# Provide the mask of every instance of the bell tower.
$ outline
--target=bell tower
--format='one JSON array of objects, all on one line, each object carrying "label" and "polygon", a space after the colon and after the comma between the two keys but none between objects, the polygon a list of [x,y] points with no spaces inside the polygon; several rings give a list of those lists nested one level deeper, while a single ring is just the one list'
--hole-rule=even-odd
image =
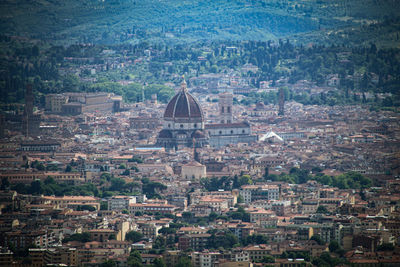
[{"label": "bell tower", "polygon": [[233,95],[234,94],[225,92],[226,93],[223,93],[219,94],[219,123],[225,124],[229,124],[233,122],[233,116],[232,112],[233,112],[232,108],[233,104]]}]

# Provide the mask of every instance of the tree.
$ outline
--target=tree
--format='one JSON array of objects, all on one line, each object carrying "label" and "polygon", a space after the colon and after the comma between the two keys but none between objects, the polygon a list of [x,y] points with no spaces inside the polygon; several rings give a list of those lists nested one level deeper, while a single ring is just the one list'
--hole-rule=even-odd
[{"label": "tree", "polygon": [[110,174],[111,173],[102,173],[100,177],[100,178],[105,180],[110,181],[112,177]]},{"label": "tree", "polygon": [[1,188],[0,188],[1,190],[5,190],[5,189],[9,188],[10,184],[10,183],[7,177],[3,177],[1,183]]},{"label": "tree", "polygon": [[329,244],[329,251],[331,252],[335,252],[340,248],[339,244],[336,240],[332,240]]},{"label": "tree", "polygon": [[56,182],[53,177],[49,176],[44,180],[44,183],[45,185],[56,184]]},{"label": "tree", "polygon": [[117,265],[118,264],[114,261],[112,260],[108,260],[104,262],[99,266],[102,267],[116,267]]},{"label": "tree", "polygon": [[178,263],[174,266],[177,267],[192,267],[192,265],[191,261],[188,257],[184,256],[183,256],[179,258]]},{"label": "tree", "polygon": [[130,175],[130,171],[128,169],[124,170],[121,174],[121,175],[128,176]]},{"label": "tree", "polygon": [[102,201],[100,206],[100,210],[108,210],[108,202],[104,201]]},{"label": "tree", "polygon": [[378,251],[393,251],[395,247],[394,246],[393,244],[389,243],[384,243],[380,245],[377,248]]},{"label": "tree", "polygon": [[164,237],[160,235],[158,236],[157,236],[153,244],[153,248],[156,249],[163,249],[161,250],[165,249],[166,245],[166,241],[165,237]]},{"label": "tree", "polygon": [[140,252],[136,250],[132,250],[128,258],[127,262],[129,267],[141,267],[143,266],[142,262],[142,258]]},{"label": "tree", "polygon": [[126,234],[125,239],[130,241],[134,243],[138,242],[143,238],[143,234],[139,232],[135,231],[130,231]]},{"label": "tree", "polygon": [[72,171],[72,169],[71,165],[67,165],[65,171],[66,173],[67,171],[67,173]]},{"label": "tree", "polygon": [[267,255],[268,256],[264,256],[261,261],[263,263],[273,263],[275,262],[275,258],[273,256]]},{"label": "tree", "polygon": [[38,180],[34,180],[36,181],[31,182],[31,185],[29,190],[29,194],[35,195],[39,195],[43,193],[44,189],[43,191],[43,185],[42,181]]},{"label": "tree", "polygon": [[314,240],[315,241],[320,245],[326,244],[325,243],[321,238],[319,235],[313,235],[310,239],[310,240]]},{"label": "tree", "polygon": [[218,214],[214,212],[211,212],[209,215],[208,219],[210,222],[215,221],[215,220],[218,216]]},{"label": "tree", "polygon": [[64,238],[63,242],[76,241],[83,242],[81,243],[89,242],[91,241],[90,234],[88,232],[84,232],[82,233],[77,233],[72,235],[68,238]]},{"label": "tree", "polygon": [[233,246],[239,243],[238,240],[238,238],[233,234],[229,232],[227,233],[219,233],[215,234],[213,233],[210,237],[208,241],[208,248],[212,248],[217,249],[221,247],[228,249],[232,248]]},{"label": "tree", "polygon": [[126,165],[124,164],[120,164],[118,168],[119,169],[126,169]]},{"label": "tree", "polygon": [[329,212],[326,207],[321,205],[322,206],[318,206],[316,213],[320,213],[324,214],[329,213]]},{"label": "tree", "polygon": [[268,237],[264,235],[257,234],[253,234],[246,237],[242,242],[244,245],[255,244],[259,245],[260,244],[266,244],[268,241]]},{"label": "tree", "polygon": [[172,228],[171,226],[169,227],[164,227],[159,230],[158,233],[165,235],[174,234],[176,234],[177,229],[176,228]]},{"label": "tree", "polygon": [[265,167],[264,176],[265,179],[268,179],[269,173],[269,168],[267,167]]},{"label": "tree", "polygon": [[111,178],[111,185],[109,189],[111,191],[119,191],[123,189],[125,185],[125,183],[126,183],[124,179],[120,178]]},{"label": "tree", "polygon": [[163,258],[155,258],[153,262],[153,267],[167,267]]}]

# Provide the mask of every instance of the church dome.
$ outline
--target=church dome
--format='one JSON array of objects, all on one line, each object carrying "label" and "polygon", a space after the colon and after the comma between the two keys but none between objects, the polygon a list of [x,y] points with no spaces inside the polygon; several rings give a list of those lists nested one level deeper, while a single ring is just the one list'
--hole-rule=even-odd
[{"label": "church dome", "polygon": [[184,80],[181,85],[181,89],[179,93],[178,93],[171,99],[166,108],[164,115],[164,119],[174,119],[203,120],[203,116],[201,108],[197,100],[187,91],[186,83]]}]

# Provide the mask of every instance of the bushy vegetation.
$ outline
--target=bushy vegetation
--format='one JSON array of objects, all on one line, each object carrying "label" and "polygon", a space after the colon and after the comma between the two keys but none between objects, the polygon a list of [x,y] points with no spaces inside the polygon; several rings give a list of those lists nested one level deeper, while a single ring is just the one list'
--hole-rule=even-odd
[{"label": "bushy vegetation", "polygon": [[43,181],[37,180],[32,182],[29,185],[21,183],[15,184],[11,186],[11,189],[16,191],[21,194],[44,195],[54,195],[58,196],[71,195],[94,196],[100,196],[100,192],[94,184],[88,183],[81,185],[71,185],[63,183],[57,183],[52,177],[48,177],[47,179]]},{"label": "bushy vegetation", "polygon": [[295,184],[300,184],[305,183],[310,180],[314,180],[322,184],[340,188],[341,189],[356,189],[369,188],[372,184],[372,180],[364,176],[359,173],[351,171],[337,176],[329,176],[322,173],[318,173],[313,175],[307,170],[296,168],[292,168],[289,173],[282,173],[279,175],[270,175],[266,178],[275,181],[283,181]]},{"label": "bushy vegetation", "polygon": [[[36,38],[57,41],[61,43],[99,43],[134,42],[145,39],[160,42],[192,42],[198,40],[248,40],[275,39],[290,36],[307,43],[317,41],[321,42],[331,38],[339,44],[343,36],[350,37],[357,35],[364,36],[364,29],[369,23],[397,18],[399,13],[396,1],[354,0],[344,2],[340,0],[322,1],[318,0],[306,1],[283,1],[279,0],[259,1],[242,0],[238,1],[220,0],[195,1],[191,0],[182,2],[177,0],[158,2],[156,6],[152,0],[107,1],[73,0],[66,2],[48,1],[45,5],[25,0],[20,0],[17,5],[6,2],[1,3],[1,15],[7,16],[7,20],[3,20],[0,28],[2,32],[14,35],[24,34]],[[349,32],[336,32],[335,28],[348,26]],[[303,33],[319,33],[310,34],[305,38],[301,38]],[[390,40],[388,35],[381,35]]]},{"label": "bushy vegetation", "polygon": [[[270,42],[250,41],[245,42],[231,41],[185,45],[154,45],[147,42],[136,44],[85,46],[86,45],[72,45],[68,47],[43,45],[39,46],[32,42],[16,40],[3,36],[0,45],[5,50],[0,53],[0,64],[6,70],[0,74],[0,103],[22,102],[24,97],[24,88],[27,83],[32,83],[39,105],[44,105],[44,95],[50,93],[73,92],[95,92],[100,91],[111,92],[122,96],[126,102],[143,101],[142,89],[147,100],[153,94],[157,94],[158,100],[166,103],[174,93],[173,89],[162,84],[168,82],[179,83],[178,75],[185,73],[190,77],[208,73],[216,73],[231,69],[239,70],[245,63],[251,63],[260,69],[255,73],[250,72],[243,75],[254,81],[251,86],[258,87],[260,81],[272,81],[272,86],[281,87],[279,80],[283,78],[287,79],[286,86],[302,80],[308,80],[320,86],[325,85],[328,75],[336,75],[340,80],[338,90],[331,88],[317,94],[308,92],[297,93],[289,87],[285,88],[285,100],[293,100],[306,105],[323,105],[368,104],[375,108],[399,106],[399,88],[400,80],[399,71],[400,49],[380,49],[373,43],[360,47],[314,45],[310,48],[287,41]],[[116,57],[143,58],[150,49],[157,49],[150,61],[133,65],[123,69],[111,69],[92,75],[88,69],[83,69],[79,76],[71,73],[60,74],[60,69],[76,68],[89,62],[77,62],[63,59],[71,57],[85,58],[95,64],[104,64],[104,56],[101,51],[113,50]],[[261,93],[250,92],[245,99],[241,100],[241,104],[247,105],[259,102],[270,103],[277,103],[278,97],[277,92]],[[198,61],[199,56],[205,57],[207,61]],[[379,93],[390,93],[393,95],[378,96]],[[206,45],[210,51],[204,50]],[[226,49],[232,46],[236,49]],[[26,62],[30,62],[28,68]]]}]

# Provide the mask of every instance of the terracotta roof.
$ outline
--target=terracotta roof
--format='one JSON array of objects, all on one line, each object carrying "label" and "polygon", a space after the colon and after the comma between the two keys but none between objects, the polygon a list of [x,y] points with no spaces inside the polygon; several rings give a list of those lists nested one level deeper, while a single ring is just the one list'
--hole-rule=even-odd
[{"label": "terracotta roof", "polygon": [[206,129],[219,128],[246,128],[250,126],[251,125],[247,122],[239,122],[239,123],[221,124],[206,124],[205,127]]},{"label": "terracotta roof", "polygon": [[186,86],[183,82],[182,90],[172,98],[168,104],[164,114],[164,118],[169,118],[173,119],[178,118],[180,119],[185,118],[189,119],[192,118],[198,118],[203,119],[202,111],[200,106],[196,99],[190,94],[187,91]]}]

